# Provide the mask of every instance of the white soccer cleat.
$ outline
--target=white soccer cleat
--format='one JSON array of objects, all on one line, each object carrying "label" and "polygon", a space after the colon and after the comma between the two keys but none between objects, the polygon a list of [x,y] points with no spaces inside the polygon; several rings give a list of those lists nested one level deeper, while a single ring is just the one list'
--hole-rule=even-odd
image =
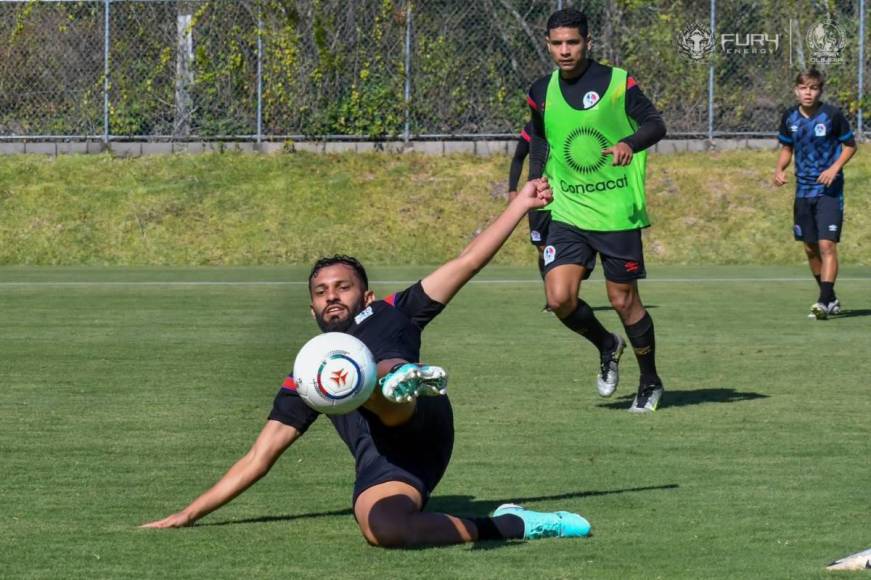
[{"label": "white soccer cleat", "polygon": [[637,393],[628,411],[634,413],[650,413],[655,412],[658,407],[662,397],[665,388],[660,384],[655,383],[651,384],[643,384],[638,387]]},{"label": "white soccer cleat", "polygon": [[600,353],[600,371],[597,377],[597,390],[600,396],[605,397],[610,397],[615,391],[619,383],[619,361],[625,348],[625,341],[618,334],[613,334],[615,342],[614,348]]},{"label": "white soccer cleat", "polygon": [[[819,320],[826,320],[830,314],[834,314],[831,309],[835,303],[834,302],[827,304],[821,302],[817,302],[811,306],[808,318]],[[840,308],[838,306],[838,312],[840,312]]]}]

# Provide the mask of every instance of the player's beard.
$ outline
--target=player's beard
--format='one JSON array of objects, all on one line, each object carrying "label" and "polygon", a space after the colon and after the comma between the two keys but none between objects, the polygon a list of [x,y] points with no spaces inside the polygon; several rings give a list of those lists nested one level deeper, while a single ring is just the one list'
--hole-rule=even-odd
[{"label": "player's beard", "polygon": [[347,317],[341,319],[325,320],[324,315],[324,311],[332,305],[325,307],[323,311],[317,314],[315,318],[318,325],[322,332],[346,332],[353,325],[355,316],[364,309],[364,303],[362,298],[355,307],[351,308]]}]

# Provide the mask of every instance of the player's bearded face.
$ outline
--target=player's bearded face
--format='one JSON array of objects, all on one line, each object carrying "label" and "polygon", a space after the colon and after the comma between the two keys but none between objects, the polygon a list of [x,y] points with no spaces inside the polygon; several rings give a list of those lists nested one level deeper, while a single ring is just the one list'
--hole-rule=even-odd
[{"label": "player's bearded face", "polygon": [[351,268],[343,265],[324,267],[312,281],[311,290],[312,301],[311,308],[317,324],[323,332],[345,332],[351,327],[355,316],[361,312],[372,299],[371,292],[362,288],[362,283]]},{"label": "player's bearded face", "polygon": [[327,303],[320,310],[315,312],[315,319],[322,332],[344,332],[348,330],[353,322],[354,317],[362,311],[365,307],[364,297],[361,293],[357,300],[349,304],[347,304],[338,300]]}]

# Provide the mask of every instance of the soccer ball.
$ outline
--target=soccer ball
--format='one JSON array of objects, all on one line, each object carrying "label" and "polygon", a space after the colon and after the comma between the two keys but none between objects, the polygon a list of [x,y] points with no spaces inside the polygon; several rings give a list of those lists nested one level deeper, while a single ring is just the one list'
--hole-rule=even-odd
[{"label": "soccer ball", "polygon": [[294,363],[293,374],[298,393],[311,408],[319,412],[331,415],[343,414],[352,411],[368,400],[374,389],[377,378],[377,365],[371,352],[362,341],[348,334],[337,332],[329,332],[317,336],[308,341],[298,353]]}]

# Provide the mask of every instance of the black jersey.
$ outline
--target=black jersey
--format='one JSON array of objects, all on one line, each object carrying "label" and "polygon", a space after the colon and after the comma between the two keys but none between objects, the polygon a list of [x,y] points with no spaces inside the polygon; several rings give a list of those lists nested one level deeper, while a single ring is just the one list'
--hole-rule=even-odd
[{"label": "black jersey", "polygon": [[[359,339],[369,348],[377,362],[397,358],[419,363],[422,331],[430,321],[444,309],[444,305],[430,298],[425,292],[419,281],[405,290],[392,294],[383,300],[376,301],[355,316],[354,322],[347,332]],[[350,413],[328,417],[359,463],[368,450],[361,445],[362,440],[358,435],[363,429],[377,438],[376,433],[389,438],[391,429],[385,428],[374,414],[362,408]],[[276,396],[269,418],[293,427],[302,432],[306,431],[320,414],[306,405],[297,392],[293,378],[290,374]]]}]

